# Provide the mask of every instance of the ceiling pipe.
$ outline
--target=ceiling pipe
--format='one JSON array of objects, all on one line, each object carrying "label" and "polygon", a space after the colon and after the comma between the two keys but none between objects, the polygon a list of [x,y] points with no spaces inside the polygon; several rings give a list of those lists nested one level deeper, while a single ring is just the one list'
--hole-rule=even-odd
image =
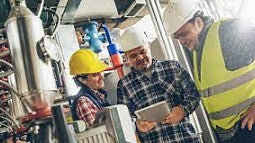
[{"label": "ceiling pipe", "polygon": [[39,4],[37,8],[37,12],[36,12],[38,17],[40,17],[44,6],[44,0],[41,0],[41,3]]},{"label": "ceiling pipe", "polygon": [[166,59],[176,59],[176,60],[178,59],[175,49],[174,51],[174,46],[172,40],[170,41],[166,32],[166,30],[163,24],[163,20],[161,12],[161,8],[159,3],[158,0],[153,1],[149,0],[146,0],[147,2],[148,7],[150,11],[150,15],[151,17],[158,36],[159,43],[160,43],[162,51],[163,51],[164,57]]},{"label": "ceiling pipe", "polygon": [[74,23],[74,18],[76,13],[78,9],[79,3],[80,5],[81,0],[69,0],[65,8],[65,10],[62,16],[61,22],[62,21],[64,23],[70,24],[68,23]]}]

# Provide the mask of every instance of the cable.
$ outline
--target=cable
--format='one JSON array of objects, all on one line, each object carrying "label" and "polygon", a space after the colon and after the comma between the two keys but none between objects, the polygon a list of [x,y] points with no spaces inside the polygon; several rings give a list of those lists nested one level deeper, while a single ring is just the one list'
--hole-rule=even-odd
[{"label": "cable", "polygon": [[7,126],[7,125],[0,122],[0,125],[5,127],[8,128],[12,133],[13,131],[13,129],[9,126]]},{"label": "cable", "polygon": [[10,68],[13,69],[13,65],[6,61],[2,59],[0,59],[0,63],[2,63],[6,65]]},{"label": "cable", "polygon": [[13,72],[12,70],[7,70],[9,71],[6,71],[2,73],[0,73],[0,78],[2,78],[10,75],[14,73]]},{"label": "cable", "polygon": [[4,113],[10,120],[11,121],[15,124],[13,125],[16,125],[19,129],[20,126],[18,122],[16,121],[17,120],[12,117],[11,116],[10,114],[1,108],[0,107],[0,111]]},{"label": "cable", "polygon": [[38,5],[39,9],[37,9],[37,16],[40,17],[43,9],[44,1],[45,0],[41,0],[41,3]]},{"label": "cable", "polygon": [[52,9],[45,7],[44,8],[44,9],[53,13],[54,13],[57,19],[57,25],[55,27],[55,29],[54,29],[52,34],[51,37],[54,37],[58,28],[60,24],[60,20],[59,15],[55,12],[57,11],[53,11]]},{"label": "cable", "polygon": [[0,79],[0,84],[2,84],[6,86],[14,92],[15,94],[20,100],[26,111],[29,112],[30,111],[27,106],[26,106],[22,100],[19,96],[19,94],[17,90],[15,89],[10,85],[8,83],[1,80]]},{"label": "cable", "polygon": [[16,89],[15,89],[10,85],[8,83],[1,80],[0,79],[0,84],[2,84],[6,86],[10,89],[17,95],[19,95]]},{"label": "cable", "polygon": [[0,118],[1,118],[9,122],[10,123],[12,123],[12,121],[7,118],[3,116],[0,116]]}]

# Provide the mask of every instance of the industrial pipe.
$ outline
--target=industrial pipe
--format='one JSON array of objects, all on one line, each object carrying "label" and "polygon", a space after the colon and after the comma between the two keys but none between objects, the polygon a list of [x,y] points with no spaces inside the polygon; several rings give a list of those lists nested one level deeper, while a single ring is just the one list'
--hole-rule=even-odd
[{"label": "industrial pipe", "polygon": [[57,139],[58,138],[60,143],[74,143],[76,142],[74,136],[71,132],[69,128],[68,127],[66,119],[63,112],[63,106],[61,105],[55,105],[51,107],[53,115],[53,117],[55,125],[57,135]]},{"label": "industrial pipe", "polygon": [[121,78],[125,75],[124,74],[122,67],[123,63],[122,62],[121,56],[117,48],[116,44],[113,43],[111,37],[109,30],[106,25],[103,24],[102,27],[104,29],[108,43],[110,44],[107,46],[108,50],[113,66],[114,69],[116,69],[118,74],[119,78]]},{"label": "industrial pipe", "polygon": [[91,22],[87,24],[85,24],[84,29],[86,35],[84,36],[84,40],[85,42],[89,42],[89,43],[91,50],[95,52],[96,53],[98,53],[102,51],[101,47],[102,43],[102,40],[104,40],[99,38],[101,38],[99,34],[97,29],[98,23],[94,21]]},{"label": "industrial pipe", "polygon": [[[12,6],[9,18],[5,23],[6,32],[11,53],[12,60],[14,68],[14,72],[18,94],[22,99],[30,108],[38,113],[38,118],[41,116],[46,116],[51,114],[49,106],[53,103],[55,98],[58,94],[51,64],[51,62],[44,59],[40,50],[37,46],[39,41],[45,36],[42,24],[41,19],[33,14],[23,3]],[[17,106],[14,108],[23,108]]]}]

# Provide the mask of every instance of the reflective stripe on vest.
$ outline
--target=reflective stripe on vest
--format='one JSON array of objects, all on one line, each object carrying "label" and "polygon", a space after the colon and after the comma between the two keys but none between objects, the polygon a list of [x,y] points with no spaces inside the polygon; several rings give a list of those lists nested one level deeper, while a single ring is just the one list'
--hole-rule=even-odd
[{"label": "reflective stripe on vest", "polygon": [[217,120],[225,118],[230,116],[235,115],[239,113],[248,107],[255,102],[255,97],[251,97],[253,98],[247,99],[247,100],[236,105],[223,110],[219,112],[214,112],[209,114],[210,118]]},{"label": "reflective stripe on vest", "polygon": [[[219,36],[219,29],[221,21],[212,24],[212,25],[208,31],[204,45],[201,57],[201,61],[197,61],[196,51],[193,51],[194,76],[196,84],[202,95],[202,100],[210,119],[213,128],[217,128],[215,127],[218,126],[224,129],[229,129],[237,122],[242,118],[242,116],[250,106],[252,104],[255,102],[255,63],[254,61],[250,64],[244,67],[237,69],[233,71],[229,71],[225,66],[225,62],[222,51]],[[201,68],[202,69],[198,70],[198,63],[201,62]]]},{"label": "reflective stripe on vest", "polygon": [[222,92],[236,88],[236,87],[241,85],[245,83],[254,79],[255,79],[255,69],[253,69],[253,70],[246,73],[240,76],[229,81],[227,81],[223,83],[206,89],[202,91],[201,92],[201,93],[203,97],[208,97],[212,95],[218,94]]}]

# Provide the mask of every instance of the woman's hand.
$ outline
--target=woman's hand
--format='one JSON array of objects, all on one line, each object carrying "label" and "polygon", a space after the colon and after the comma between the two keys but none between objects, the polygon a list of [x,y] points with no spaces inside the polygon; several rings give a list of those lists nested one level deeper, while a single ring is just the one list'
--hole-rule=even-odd
[{"label": "woman's hand", "polygon": [[138,120],[136,121],[136,125],[139,131],[143,132],[147,132],[154,128],[156,126],[156,122],[152,121]]}]

